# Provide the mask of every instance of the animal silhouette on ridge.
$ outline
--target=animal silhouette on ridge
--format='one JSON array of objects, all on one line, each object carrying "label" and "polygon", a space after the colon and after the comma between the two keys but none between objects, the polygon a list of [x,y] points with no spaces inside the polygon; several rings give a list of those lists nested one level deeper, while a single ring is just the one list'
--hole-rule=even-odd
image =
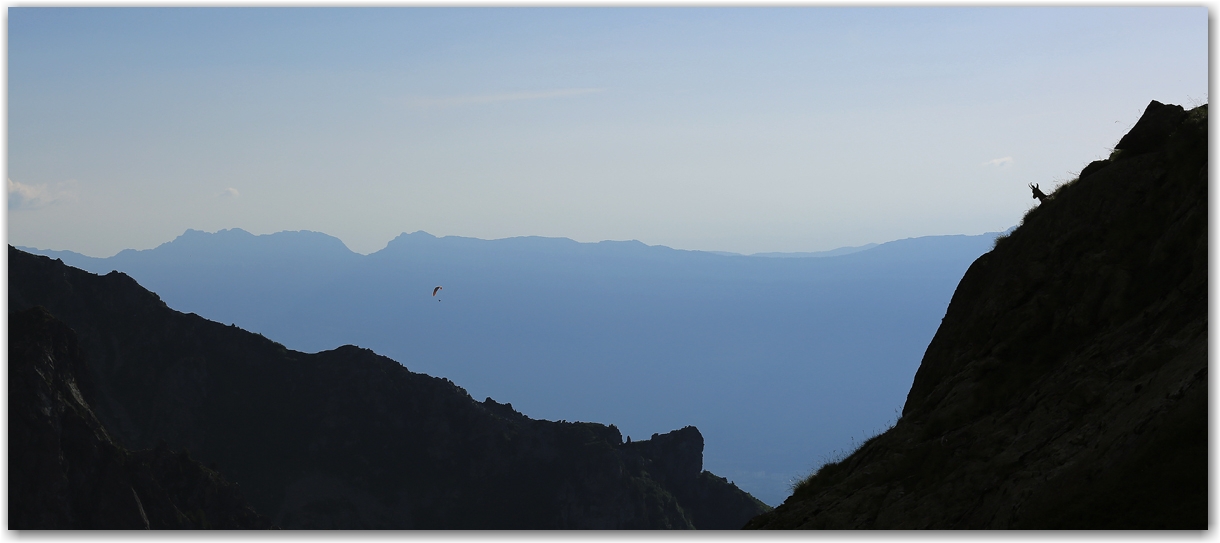
[{"label": "animal silhouette on ridge", "polygon": [[1044,204],[1049,197],[1040,190],[1037,184],[1031,183],[1029,186],[1033,192],[1033,196],[1032,197],[1039,200],[1040,204]]}]

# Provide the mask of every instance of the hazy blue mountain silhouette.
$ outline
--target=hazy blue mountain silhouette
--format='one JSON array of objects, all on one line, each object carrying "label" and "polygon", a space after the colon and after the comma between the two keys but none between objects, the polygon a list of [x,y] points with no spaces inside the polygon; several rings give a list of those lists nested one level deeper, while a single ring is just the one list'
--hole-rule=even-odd
[{"label": "hazy blue mountain silhouette", "polygon": [[152,250],[125,250],[108,259],[26,248],[95,273],[124,271],[175,308],[260,333],[293,349],[314,352],[352,343],[385,354],[415,371],[452,379],[476,397],[494,397],[535,418],[615,422],[626,435],[642,437],[693,423],[706,438],[705,465],[771,505],[787,497],[789,480],[808,472],[812,460],[884,426],[902,405],[916,369],[960,278],[974,259],[991,249],[995,234],[910,238],[842,255],[811,258],[731,256],[623,241],[581,243],[565,238],[524,237],[495,240],[433,236],[422,231],[398,236],[380,251],[365,256],[348,250],[339,239],[317,232],[285,232],[259,236],[237,229],[209,233],[192,230]]},{"label": "hazy blue mountain silhouette", "polygon": [[[791,258],[818,257],[838,256],[870,249],[878,245],[876,242],[860,246],[842,247],[827,251],[807,252],[763,252],[751,254],[747,256],[762,257]],[[717,254],[733,256],[746,256],[738,253],[715,251],[710,252]]]}]

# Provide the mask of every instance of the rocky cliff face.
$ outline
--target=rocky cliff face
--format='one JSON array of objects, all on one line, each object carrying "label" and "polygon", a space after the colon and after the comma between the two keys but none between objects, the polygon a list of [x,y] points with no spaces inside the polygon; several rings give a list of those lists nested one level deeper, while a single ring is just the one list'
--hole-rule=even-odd
[{"label": "rocky cliff face", "polygon": [[115,444],[99,422],[78,387],[77,376],[84,368],[74,332],[39,307],[10,315],[9,360],[9,529],[251,529],[272,527],[269,521],[248,507],[234,485],[192,459],[186,451],[170,451],[163,441],[153,449],[131,451]]},{"label": "rocky cliff face", "polygon": [[[81,403],[91,404],[91,431],[129,449],[152,449],[154,455],[183,450],[239,486],[253,508],[283,528],[416,528],[575,529],[736,528],[769,508],[728,482],[702,470],[703,438],[693,427],[627,445],[613,425],[533,420],[491,399],[479,403],[450,381],[411,372],[395,361],[353,346],[312,354],[291,351],[256,334],[174,311],[120,272],[99,276],[9,247],[9,311],[41,307],[76,331],[81,362],[75,369]],[[101,527],[135,522],[113,520],[114,512],[99,512],[85,520],[64,521],[44,499],[31,506],[30,515],[51,518],[43,527]],[[10,435],[10,457],[43,458],[50,454]],[[34,413],[33,397],[16,388],[10,390],[10,413]],[[10,341],[24,340],[26,329],[10,327]],[[87,500],[71,488],[54,496]],[[105,488],[123,490],[123,478]],[[85,485],[103,484],[85,476]],[[10,387],[26,382],[10,378]]]},{"label": "rocky cliff face", "polygon": [[973,264],[959,285],[939,329],[926,351],[899,422],[840,462],[828,464],[797,487],[785,504],[751,521],[747,528],[979,528],[1203,529],[1207,528],[1207,106],[1188,111],[1154,102],[1108,160],[1094,162],[1025,217],[1023,224]]}]

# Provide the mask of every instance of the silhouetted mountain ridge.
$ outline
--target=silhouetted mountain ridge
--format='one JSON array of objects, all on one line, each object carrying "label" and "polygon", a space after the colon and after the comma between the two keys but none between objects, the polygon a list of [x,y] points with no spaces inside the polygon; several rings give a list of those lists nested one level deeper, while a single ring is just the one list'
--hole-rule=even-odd
[{"label": "silhouetted mountain ridge", "polygon": [[[405,232],[369,256],[350,252],[336,239],[319,233],[289,232],[257,236],[235,229],[213,234],[192,231],[158,248],[85,261],[61,255],[65,262],[100,274],[119,269],[159,295],[172,307],[260,333],[297,351],[316,352],[351,343],[368,347],[420,372],[450,378],[478,397],[508,398],[530,417],[615,421],[626,435],[644,436],[693,423],[709,441],[708,467],[773,504],[787,496],[789,480],[809,468],[809,458],[829,452],[861,429],[882,426],[902,404],[920,359],[962,274],[973,260],[991,248],[995,235],[923,237],[894,241],[851,254],[813,259],[726,256],[626,241],[583,243],[564,238],[524,237],[490,240]],[[790,413],[794,424],[820,429],[815,435],[791,436],[786,425],[763,422],[776,412]]]},{"label": "silhouetted mountain ridge", "polygon": [[[161,442],[210,464],[240,487],[252,506],[284,528],[571,528],[736,528],[767,507],[727,481],[702,470],[703,438],[693,426],[628,445],[613,425],[534,420],[490,399],[478,403],[451,381],[409,371],[400,363],[351,344],[312,355],[291,350],[260,335],[171,310],[159,297],[118,271],[99,276],[9,247],[9,312],[42,307],[76,331],[84,364],[80,388],[106,431],[123,447],[146,450]],[[11,455],[23,444],[10,443]]]},{"label": "silhouetted mountain ridge", "polygon": [[115,444],[80,393],[88,381],[75,333],[39,306],[9,315],[8,457],[9,461],[8,508],[9,529],[262,529],[272,527],[268,520],[248,507],[234,485],[190,458],[186,451],[170,451],[164,440],[151,449],[132,451]]},{"label": "silhouetted mountain ridge", "polygon": [[967,270],[921,363],[898,423],[840,461],[828,463],[799,485],[782,506],[749,522],[747,528],[900,529],[925,528],[1114,529],[1206,529],[1208,525],[1208,226],[1208,164],[1207,105],[1188,111],[1153,101],[1110,158],[1088,164],[1079,178],[1063,185]]}]

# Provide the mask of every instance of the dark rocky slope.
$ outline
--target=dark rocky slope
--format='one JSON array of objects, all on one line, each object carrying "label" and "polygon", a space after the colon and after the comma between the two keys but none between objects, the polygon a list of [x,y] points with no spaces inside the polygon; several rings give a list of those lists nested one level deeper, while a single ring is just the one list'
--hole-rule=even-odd
[{"label": "dark rocky slope", "polygon": [[[151,449],[160,442],[200,460],[239,485],[252,506],[283,528],[494,528],[503,529],[736,528],[769,508],[728,482],[702,470],[703,438],[694,427],[626,445],[615,426],[534,420],[490,399],[479,403],[450,381],[414,373],[394,361],[353,345],[315,354],[294,352],[259,335],[172,310],[126,275],[116,272],[99,276],[9,247],[9,303],[11,313],[40,305],[78,334],[84,369],[77,377],[80,391],[100,420],[94,431],[129,449]],[[10,457],[39,454],[10,436]],[[97,520],[58,527],[103,527],[108,520]],[[21,339],[22,329],[10,328],[10,340]],[[27,408],[14,398],[9,412]]]},{"label": "dark rocky slope", "polygon": [[234,485],[190,458],[185,451],[171,452],[163,442],[156,448],[132,452],[114,444],[79,391],[76,375],[84,370],[74,332],[39,307],[9,316],[9,529],[165,529],[182,528],[249,529],[270,527],[270,522],[247,506]]},{"label": "dark rocky slope", "polygon": [[973,264],[960,283],[939,329],[927,350],[898,423],[838,463],[828,464],[798,486],[784,505],[749,522],[747,528],[860,528],[1207,529],[1207,425],[1207,106],[1188,111],[1154,102],[1108,160],[1094,162],[1024,218],[1023,224]]}]

